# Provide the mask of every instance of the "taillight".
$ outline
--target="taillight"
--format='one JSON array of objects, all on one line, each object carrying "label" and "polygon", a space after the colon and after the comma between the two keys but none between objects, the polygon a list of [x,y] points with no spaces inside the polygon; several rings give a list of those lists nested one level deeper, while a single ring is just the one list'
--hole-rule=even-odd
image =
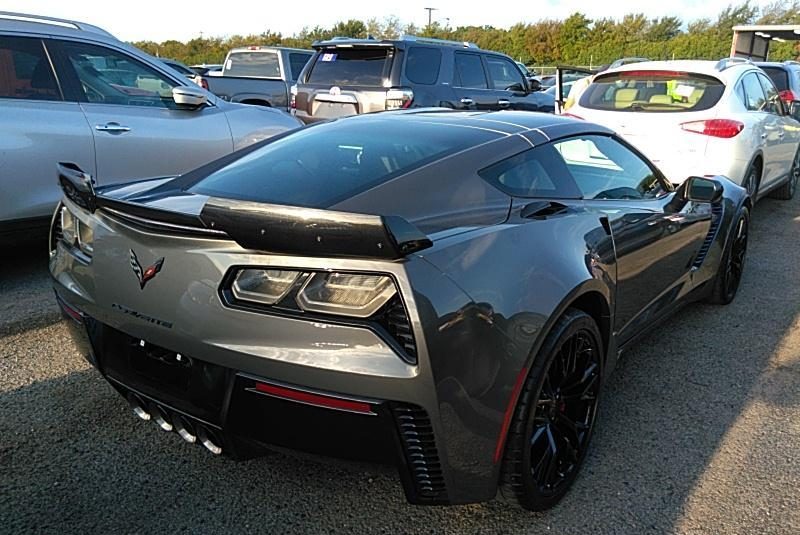
[{"label": "taillight", "polygon": [[203,78],[200,78],[199,84],[203,89],[208,90],[209,90],[209,86],[207,80]]},{"label": "taillight", "polygon": [[298,90],[297,85],[292,85],[290,88],[290,106],[289,106],[291,110],[296,110],[296,96],[298,92]]},{"label": "taillight", "polygon": [[703,120],[687,122],[680,125],[683,130],[709,136],[723,138],[732,138],[739,134],[744,128],[744,124],[738,121],[727,119],[711,119],[709,120]]},{"label": "taillight", "polygon": [[800,100],[800,97],[794,95],[793,91],[789,89],[779,92],[779,96],[781,100],[788,104],[795,100]]},{"label": "taillight", "polygon": [[414,95],[412,90],[408,88],[393,88],[386,91],[385,109],[389,110],[396,109],[405,109],[410,107],[413,101]]}]

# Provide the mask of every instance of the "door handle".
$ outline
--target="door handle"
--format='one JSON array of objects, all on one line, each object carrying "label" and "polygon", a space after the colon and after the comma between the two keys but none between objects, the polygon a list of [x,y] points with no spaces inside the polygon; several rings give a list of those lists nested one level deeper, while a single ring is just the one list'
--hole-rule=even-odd
[{"label": "door handle", "polygon": [[497,103],[501,108],[510,106],[510,101],[506,99],[499,99],[497,102]]},{"label": "door handle", "polygon": [[466,105],[472,105],[474,101],[470,98],[461,98],[460,101],[461,104]]},{"label": "door handle", "polygon": [[785,134],[785,132],[781,132],[778,134],[778,138],[783,138]]},{"label": "door handle", "polygon": [[766,139],[768,135],[767,133],[762,133],[760,137],[762,138],[760,139]]},{"label": "door handle", "polygon": [[114,134],[119,134],[131,131],[130,127],[125,126],[120,124],[116,122],[109,122],[101,126],[100,124],[95,126],[96,131],[108,132]]}]

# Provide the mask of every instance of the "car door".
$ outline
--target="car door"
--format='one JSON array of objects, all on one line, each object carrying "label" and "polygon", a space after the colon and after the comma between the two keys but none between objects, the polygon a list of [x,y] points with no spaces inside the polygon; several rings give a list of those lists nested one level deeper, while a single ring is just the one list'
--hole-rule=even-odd
[{"label": "car door", "polygon": [[655,318],[663,314],[681,297],[692,289],[692,269],[700,260],[698,254],[711,229],[712,211],[710,205],[693,205],[679,200],[659,172],[639,154],[622,141],[612,136],[583,135],[554,142],[576,184],[581,191],[586,207],[606,218],[616,251],[617,293],[614,329],[618,334],[621,343],[631,339]]},{"label": "car door", "polygon": [[483,62],[480,54],[468,52],[455,52],[454,57],[454,75],[453,86],[455,98],[454,108],[465,110],[488,110],[497,109],[497,96],[489,87],[489,82],[486,75]]},{"label": "car door", "polygon": [[742,86],[745,96],[745,103],[754,131],[751,137],[756,142],[756,147],[763,155],[763,167],[759,188],[763,189],[775,183],[780,175],[780,160],[781,140],[780,135],[782,131],[781,118],[776,114],[769,111],[770,107],[763,86],[759,80],[756,72],[749,72],[742,77]]},{"label": "car door", "polygon": [[232,135],[222,108],[210,105],[195,109],[180,109],[172,98],[172,88],[187,83],[176,79],[126,52],[106,45],[64,40],[57,42],[57,68],[61,77],[70,87],[69,97],[79,102],[93,133],[96,156],[96,175],[99,183],[104,184],[139,178],[175,175],[185,172],[231,152],[233,148]]},{"label": "car door", "polygon": [[42,40],[35,37],[14,37],[2,35],[0,39],[0,141],[0,227],[25,227],[33,225],[38,221],[24,221],[50,217],[61,194],[56,178],[56,165],[59,160],[69,160],[90,171],[94,171],[94,155],[91,131],[78,104],[64,101],[62,92]]},{"label": "car door", "polygon": [[798,133],[795,121],[790,117],[786,113],[778,91],[770,78],[764,74],[757,73],[766,97],[766,110],[775,125],[774,131],[769,131],[768,141],[775,144],[774,152],[775,158],[775,182],[783,182],[789,175],[794,159],[795,154],[798,149]]},{"label": "car door", "polygon": [[512,61],[501,56],[485,55],[484,57],[486,68],[492,88],[493,100],[493,109],[512,109],[530,111],[538,111],[540,107],[537,100],[528,96],[527,83],[519,69]]}]

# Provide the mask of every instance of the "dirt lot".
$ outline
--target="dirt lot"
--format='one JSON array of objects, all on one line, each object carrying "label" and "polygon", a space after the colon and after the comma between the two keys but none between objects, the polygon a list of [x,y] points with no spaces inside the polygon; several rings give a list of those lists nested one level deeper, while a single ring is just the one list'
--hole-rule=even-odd
[{"label": "dirt lot", "polygon": [[800,199],[790,202],[766,200],[756,206],[744,282],[736,301],[726,308],[692,304],[624,357],[605,391],[598,431],[581,477],[563,503],[549,513],[534,515],[499,502],[461,507],[417,507],[406,505],[396,473],[390,468],[303,459],[281,455],[240,463],[213,456],[134,418],[124,402],[74,351],[54,304],[42,248],[5,249],[0,265],[0,530],[7,533],[176,533],[265,532],[284,533],[667,533],[796,534],[800,532],[800,220]]}]

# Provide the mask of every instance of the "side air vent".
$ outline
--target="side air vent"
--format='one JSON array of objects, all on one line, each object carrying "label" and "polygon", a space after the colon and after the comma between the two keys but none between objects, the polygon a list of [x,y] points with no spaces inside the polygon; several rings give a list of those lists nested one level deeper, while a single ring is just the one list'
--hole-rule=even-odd
[{"label": "side air vent", "polygon": [[692,266],[695,269],[699,268],[705,259],[716,236],[722,220],[722,206],[718,202],[711,205],[712,216],[711,219],[711,224],[707,235],[702,245]]},{"label": "side air vent", "polygon": [[407,466],[414,490],[415,500],[421,503],[441,503],[447,501],[447,492],[431,423],[426,411],[420,407],[405,404],[393,406],[393,411],[400,435],[402,443]]},{"label": "side air vent", "polygon": [[414,364],[417,362],[417,349],[408,315],[402,301],[399,297],[395,296],[387,305],[381,323],[391,336],[404,350],[406,354],[408,362]]}]

